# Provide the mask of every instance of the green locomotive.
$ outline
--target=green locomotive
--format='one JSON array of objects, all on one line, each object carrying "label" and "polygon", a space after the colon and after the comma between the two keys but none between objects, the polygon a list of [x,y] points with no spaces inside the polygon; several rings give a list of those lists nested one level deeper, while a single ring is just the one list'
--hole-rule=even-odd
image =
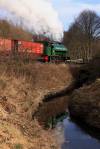
[{"label": "green locomotive", "polygon": [[43,42],[44,48],[42,58],[43,56],[43,61],[46,62],[65,62],[68,58],[68,50],[63,44],[55,42],[54,43],[48,42],[44,41],[46,42]]}]

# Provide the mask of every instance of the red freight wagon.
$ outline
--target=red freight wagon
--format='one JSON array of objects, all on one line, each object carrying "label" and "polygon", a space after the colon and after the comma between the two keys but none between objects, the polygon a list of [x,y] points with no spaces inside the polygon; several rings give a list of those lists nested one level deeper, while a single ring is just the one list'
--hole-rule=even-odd
[{"label": "red freight wagon", "polygon": [[43,52],[44,47],[42,43],[30,42],[21,40],[7,39],[0,38],[0,56],[8,56],[10,54],[11,50],[14,52],[18,51],[20,55],[23,59],[24,54],[25,54],[27,53],[30,57],[31,59],[31,56],[33,60],[33,56],[40,56],[44,53]]},{"label": "red freight wagon", "polygon": [[0,38],[0,51],[2,52],[6,52],[11,51],[11,40],[7,39],[4,39]]},{"label": "red freight wagon", "polygon": [[39,43],[32,43],[32,50],[35,54],[39,54],[39,55],[43,54],[43,50],[44,48],[43,44]]},{"label": "red freight wagon", "polygon": [[12,41],[13,43],[12,42],[13,46],[17,45],[14,43],[17,43],[18,51],[20,52],[24,52],[33,53],[39,55],[43,54],[43,47],[44,49],[43,44],[40,43],[30,42],[18,40],[14,40]]}]

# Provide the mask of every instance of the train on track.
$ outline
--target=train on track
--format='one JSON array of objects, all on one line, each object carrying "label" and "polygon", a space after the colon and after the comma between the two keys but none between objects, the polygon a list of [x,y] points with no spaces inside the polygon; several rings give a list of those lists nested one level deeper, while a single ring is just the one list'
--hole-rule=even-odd
[{"label": "train on track", "polygon": [[6,39],[0,38],[0,53],[3,52],[7,53],[8,54],[12,52],[16,54],[18,53],[24,55],[22,54],[26,53],[30,55],[37,55],[39,61],[40,60],[44,62],[65,62],[68,58],[68,50],[63,44],[58,42],[42,41],[36,41],[36,42],[20,40],[10,39]]}]

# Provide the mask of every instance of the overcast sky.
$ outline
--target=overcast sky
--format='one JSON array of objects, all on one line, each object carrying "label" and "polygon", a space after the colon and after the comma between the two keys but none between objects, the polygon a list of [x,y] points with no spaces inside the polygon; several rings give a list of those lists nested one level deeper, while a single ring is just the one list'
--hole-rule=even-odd
[{"label": "overcast sky", "polygon": [[69,26],[73,21],[81,11],[85,9],[89,9],[93,10],[97,12],[97,14],[100,14],[100,0],[52,0],[54,6],[58,12],[60,19],[62,22],[65,30],[67,30]]}]

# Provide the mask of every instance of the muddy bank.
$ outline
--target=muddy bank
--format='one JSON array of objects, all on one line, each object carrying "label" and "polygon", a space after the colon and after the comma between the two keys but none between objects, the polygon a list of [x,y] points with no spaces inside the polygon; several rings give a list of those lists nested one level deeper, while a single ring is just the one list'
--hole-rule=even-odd
[{"label": "muddy bank", "polygon": [[69,101],[69,109],[71,116],[79,120],[79,121],[87,123],[88,125],[99,130],[100,132],[100,79],[97,79],[96,81],[89,85],[85,85],[79,89],[75,90],[71,96],[70,100]]},{"label": "muddy bank", "polygon": [[45,95],[44,96],[42,100],[44,102],[54,101],[54,100],[58,98],[59,99],[61,97],[68,96],[72,93],[75,88],[76,84],[75,80],[73,79],[70,83],[69,85],[69,83],[67,84],[66,82],[67,86],[63,87],[63,89],[56,91],[49,92]]},{"label": "muddy bank", "polygon": [[69,96],[65,95],[65,96],[54,98],[53,99],[53,100],[46,102],[45,102],[40,106],[36,112],[36,113],[33,114],[33,120],[35,116],[36,119],[38,119],[39,123],[44,126],[47,125],[47,124],[50,120],[52,124],[53,120],[53,119],[57,118],[55,117],[61,114],[66,112],[68,108],[68,104]]}]

